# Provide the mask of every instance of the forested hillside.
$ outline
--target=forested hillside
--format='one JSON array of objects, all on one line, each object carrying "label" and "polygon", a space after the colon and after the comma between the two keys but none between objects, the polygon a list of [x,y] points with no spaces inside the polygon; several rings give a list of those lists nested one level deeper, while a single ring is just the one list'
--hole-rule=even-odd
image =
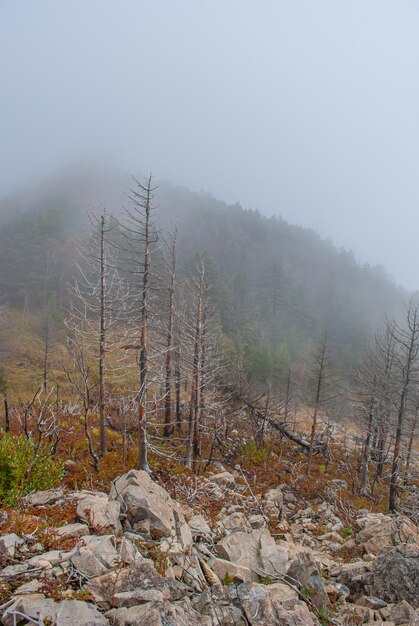
[{"label": "forested hillside", "polygon": [[[372,334],[386,317],[398,316],[406,294],[389,280],[382,269],[358,264],[351,252],[336,249],[330,241],[323,240],[315,232],[288,224],[280,216],[267,218],[256,211],[244,209],[238,204],[230,206],[205,193],[197,193],[162,181],[156,191],[156,210],[152,219],[167,231],[176,226],[178,233],[177,255],[180,272],[185,270],[197,254],[207,256],[211,294],[219,314],[229,356],[233,361],[244,360],[247,371],[259,382],[271,382],[285,374],[293,363],[303,362],[312,346],[327,331],[336,373],[346,377],[359,354],[366,337]],[[68,284],[74,271],[75,252],[73,239],[87,237],[90,227],[86,214],[104,207],[119,218],[130,200],[123,194],[129,191],[130,179],[120,176],[71,174],[1,202],[0,259],[0,288],[4,299],[14,308],[34,314],[39,313],[46,298],[54,303],[56,317],[60,318],[65,302]]]}]

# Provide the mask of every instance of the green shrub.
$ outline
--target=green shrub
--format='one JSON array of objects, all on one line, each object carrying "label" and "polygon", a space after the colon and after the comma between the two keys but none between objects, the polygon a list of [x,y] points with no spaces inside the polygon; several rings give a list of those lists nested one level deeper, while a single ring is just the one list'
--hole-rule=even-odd
[{"label": "green shrub", "polygon": [[63,463],[50,455],[51,447],[46,444],[40,446],[29,476],[28,474],[34,454],[34,448],[25,435],[18,435],[10,433],[3,433],[0,442],[0,502],[5,505],[11,505],[19,498],[34,490],[43,490],[48,489],[59,483],[63,475]]},{"label": "green shrub", "polygon": [[249,440],[246,444],[241,446],[240,450],[240,454],[243,461],[256,465],[257,465],[265,461],[269,458],[269,450],[265,448],[259,448],[254,440]]}]

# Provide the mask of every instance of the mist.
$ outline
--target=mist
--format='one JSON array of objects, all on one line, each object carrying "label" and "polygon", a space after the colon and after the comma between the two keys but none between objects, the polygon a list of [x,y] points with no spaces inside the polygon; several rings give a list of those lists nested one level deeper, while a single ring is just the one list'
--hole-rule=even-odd
[{"label": "mist", "polygon": [[80,163],[101,165],[129,172],[145,171],[198,190],[203,189],[228,202],[258,209],[265,215],[280,215],[290,222],[315,229],[337,245],[352,249],[362,262],[383,264],[392,277],[409,289],[419,288],[417,233],[419,229],[419,87],[417,77],[419,64],[418,5],[415,1],[351,0],[286,1],[212,0],[144,1],[74,0],[70,2],[3,0],[0,6],[0,75],[1,79],[0,124],[1,149],[0,197]]}]

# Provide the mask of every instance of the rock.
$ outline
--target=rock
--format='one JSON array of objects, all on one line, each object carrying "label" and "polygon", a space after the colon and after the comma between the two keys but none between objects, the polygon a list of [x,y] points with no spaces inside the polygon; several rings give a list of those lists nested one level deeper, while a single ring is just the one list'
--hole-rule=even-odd
[{"label": "rock", "polygon": [[346,605],[341,611],[339,616],[342,621],[339,623],[351,625],[366,624],[372,622],[376,625],[378,624],[374,620],[374,611],[368,607],[356,605]]},{"label": "rock", "polygon": [[242,512],[234,512],[229,515],[221,517],[214,527],[214,533],[217,538],[221,538],[235,531],[240,531],[245,533],[249,533],[252,531],[252,527],[247,518]]},{"label": "rock", "polygon": [[[76,600],[65,600],[59,603],[40,594],[34,594],[17,598],[6,610],[2,618],[2,622],[3,626],[12,626],[16,623],[15,619],[14,612],[18,612],[31,618],[38,623],[43,623],[46,621],[53,626],[105,626],[110,625],[108,621],[97,609],[94,605]],[[38,622],[39,617],[42,621]]]},{"label": "rock", "polygon": [[45,598],[44,594],[36,593],[20,597],[17,597],[6,609],[2,617],[2,622],[3,626],[15,626],[17,622],[16,621],[15,613],[17,612],[26,615],[34,620],[40,616],[42,620],[49,620],[49,623],[56,624],[56,611],[57,604],[53,599]]},{"label": "rock", "polygon": [[206,520],[203,515],[195,515],[190,518],[188,523],[194,538],[197,537],[212,538],[212,532]]},{"label": "rock", "polygon": [[0,538],[0,553],[8,556],[12,558],[15,558],[16,549],[20,546],[24,544],[24,540],[14,533],[3,535]]},{"label": "rock", "polygon": [[202,624],[210,626],[248,626],[248,622],[245,618],[240,607],[233,604],[230,598],[225,596],[224,591],[222,587],[207,589],[202,593],[192,599],[192,605],[195,611],[201,616]]},{"label": "rock", "polygon": [[255,514],[255,515],[250,516],[248,521],[252,529],[262,528],[266,526],[266,522],[264,516],[260,515]]},{"label": "rock", "polygon": [[135,530],[137,524],[145,520],[149,521],[151,534],[158,537],[177,537],[181,542],[184,548],[192,546],[192,535],[179,506],[162,487],[153,481],[146,471],[132,470],[113,481],[109,500],[115,500],[121,504],[121,511],[130,527]]},{"label": "rock", "polygon": [[72,557],[71,562],[78,571],[84,576],[89,579],[99,576],[108,572],[109,568],[102,563],[100,559],[96,557],[88,547],[80,547]]},{"label": "rock", "polygon": [[413,606],[419,606],[419,546],[411,544],[403,544],[394,548],[382,552],[374,561],[371,568],[372,575],[371,592],[386,601],[392,603],[404,600]]},{"label": "rock", "polygon": [[383,600],[374,596],[362,596],[356,600],[356,604],[370,608],[374,610],[382,609],[382,608],[387,606],[387,603]]},{"label": "rock", "polygon": [[60,550],[52,550],[30,558],[27,564],[33,567],[44,567],[40,562],[48,562],[52,566],[58,565],[65,560],[68,554],[67,552]]},{"label": "rock", "polygon": [[113,626],[134,626],[138,625],[157,626],[202,626],[200,617],[189,604],[185,603],[172,604],[169,602],[166,601],[162,602],[151,602],[144,605],[127,608],[112,609],[105,615]]},{"label": "rock", "polygon": [[87,493],[78,498],[77,510],[77,514],[80,519],[87,523],[95,530],[105,532],[114,531],[118,531],[122,528],[119,520],[120,514],[120,503],[114,500],[110,502],[106,494],[95,494]]},{"label": "rock", "polygon": [[269,516],[279,517],[283,509],[284,503],[284,496],[281,487],[276,487],[267,491],[264,496],[263,501],[265,513]]},{"label": "rock", "polygon": [[155,589],[144,589],[138,588],[130,591],[115,593],[113,597],[113,603],[116,608],[125,607],[127,608],[154,601],[161,602],[164,600],[162,592]]},{"label": "rock", "polygon": [[302,554],[292,562],[287,571],[287,577],[294,579],[300,584],[301,588],[305,589],[313,602],[318,609],[324,609],[329,603],[329,599],[325,589],[319,568],[316,562],[312,556],[308,554]]},{"label": "rock", "polygon": [[138,589],[145,590],[157,590],[161,592],[164,599],[173,601],[178,600],[185,596],[190,591],[185,585],[178,581],[165,578],[159,575],[156,570],[153,561],[140,557],[131,567],[127,567],[113,571],[90,580],[88,584],[89,589],[95,602],[99,604],[102,608],[108,609],[113,605],[113,595],[128,592],[132,592]]},{"label": "rock", "polygon": [[277,545],[267,529],[257,529],[250,532],[234,532],[226,536],[215,546],[218,556],[222,559],[230,561],[246,567],[250,569],[256,574],[261,570],[265,576],[285,573],[288,557],[288,553],[286,549]]},{"label": "rock", "polygon": [[357,544],[362,546],[366,552],[370,552],[375,555],[385,548],[395,546],[406,543],[419,543],[419,532],[413,523],[406,517],[402,515],[385,515],[381,513],[369,513],[368,515],[358,518],[357,521],[362,530],[356,535],[355,540]]},{"label": "rock", "polygon": [[59,489],[52,489],[44,491],[40,491],[29,494],[25,497],[25,502],[31,506],[37,507],[42,506],[52,505],[63,498],[64,493],[62,489],[58,488]]},{"label": "rock", "polygon": [[220,558],[213,558],[207,563],[210,568],[223,583],[227,577],[235,584],[246,582],[257,581],[259,577],[248,568],[243,566]]},{"label": "rock", "polygon": [[103,616],[93,604],[91,604],[77,600],[64,600],[58,604],[56,620],[56,626],[105,626],[109,625],[109,621]]},{"label": "rock", "polygon": [[72,524],[67,524],[60,527],[54,530],[55,534],[60,537],[76,537],[76,538],[88,535],[90,534],[89,527],[85,524],[77,523]]},{"label": "rock", "polygon": [[216,484],[221,487],[224,487],[228,489],[233,489],[233,490],[237,487],[234,476],[228,471],[225,471],[214,475],[210,477],[210,481]]},{"label": "rock", "polygon": [[409,603],[404,600],[399,603],[394,605],[390,609],[389,616],[390,620],[392,620],[396,626],[408,624],[410,626],[419,626],[419,615]]},{"label": "rock", "polygon": [[39,593],[42,586],[39,580],[34,579],[29,582],[23,584],[16,588],[13,595],[20,596],[30,594]]},{"label": "rock", "polygon": [[285,548],[277,544],[267,530],[263,530],[260,534],[260,544],[259,553],[261,564],[261,568],[265,576],[276,576],[279,574],[285,574],[287,568],[289,557],[288,550]]},{"label": "rock", "polygon": [[71,555],[70,560],[74,567],[88,579],[96,577],[106,573],[121,564],[122,559],[115,545],[115,540],[113,536],[87,536],[83,537],[79,546]]},{"label": "rock", "polygon": [[252,583],[245,583],[235,588],[231,599],[238,598],[246,617],[246,624],[253,626],[283,625],[296,626],[318,626],[319,622],[306,606],[306,604],[300,601],[296,592],[286,585],[281,583],[265,586]]},{"label": "rock", "polygon": [[[338,568],[338,581],[346,586],[350,589],[350,600],[353,601],[363,595],[366,595],[366,586],[370,581],[370,564],[363,561],[357,561],[352,563],[344,564]],[[333,569],[330,569],[329,572],[332,576],[334,574]]]}]

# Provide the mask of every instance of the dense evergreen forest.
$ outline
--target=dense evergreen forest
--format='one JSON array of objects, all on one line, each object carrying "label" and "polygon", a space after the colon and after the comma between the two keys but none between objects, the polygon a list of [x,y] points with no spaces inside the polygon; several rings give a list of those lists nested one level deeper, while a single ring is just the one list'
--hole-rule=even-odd
[{"label": "dense evergreen forest", "polygon": [[[156,210],[153,216],[156,226],[166,229],[176,227],[178,232],[177,254],[179,271],[184,273],[197,254],[207,256],[211,296],[219,315],[228,359],[235,362],[242,360],[249,376],[261,383],[272,383],[285,376],[291,365],[304,362],[313,346],[327,330],[336,375],[346,379],[360,355],[363,344],[385,319],[399,316],[406,294],[392,283],[381,268],[358,264],[351,252],[334,247],[331,241],[322,239],[316,232],[288,224],[280,216],[268,218],[253,210],[225,204],[206,193],[198,193],[162,181],[156,193]],[[62,319],[76,258],[75,241],[88,237],[90,224],[86,218],[87,213],[105,207],[119,219],[129,201],[124,195],[131,182],[122,177],[70,174],[63,178],[48,182],[41,187],[2,201],[0,215],[0,287],[3,299],[15,309],[36,315],[42,310],[47,299],[53,305],[57,319]]]},{"label": "dense evergreen forest", "polygon": [[[351,494],[374,499],[380,507],[388,487],[389,511],[400,509],[400,494],[407,513],[415,510],[415,437],[418,409],[419,302],[392,283],[382,269],[360,265],[349,251],[339,250],[312,231],[291,225],[279,217],[265,217],[256,211],[228,205],[208,195],[147,178],[102,177],[72,174],[3,202],[0,234],[1,350],[1,388],[4,398],[5,445],[20,443],[31,453],[23,477],[45,457],[81,455],[80,467],[85,469],[86,455],[97,479],[129,465],[147,471],[169,461],[198,474],[218,456],[231,465],[243,454],[254,461],[267,460],[273,450],[284,450],[283,442],[304,456],[305,475],[322,474],[335,453],[352,479]],[[19,494],[31,489],[29,478],[22,478]],[[350,438],[338,436],[339,423]]]}]

